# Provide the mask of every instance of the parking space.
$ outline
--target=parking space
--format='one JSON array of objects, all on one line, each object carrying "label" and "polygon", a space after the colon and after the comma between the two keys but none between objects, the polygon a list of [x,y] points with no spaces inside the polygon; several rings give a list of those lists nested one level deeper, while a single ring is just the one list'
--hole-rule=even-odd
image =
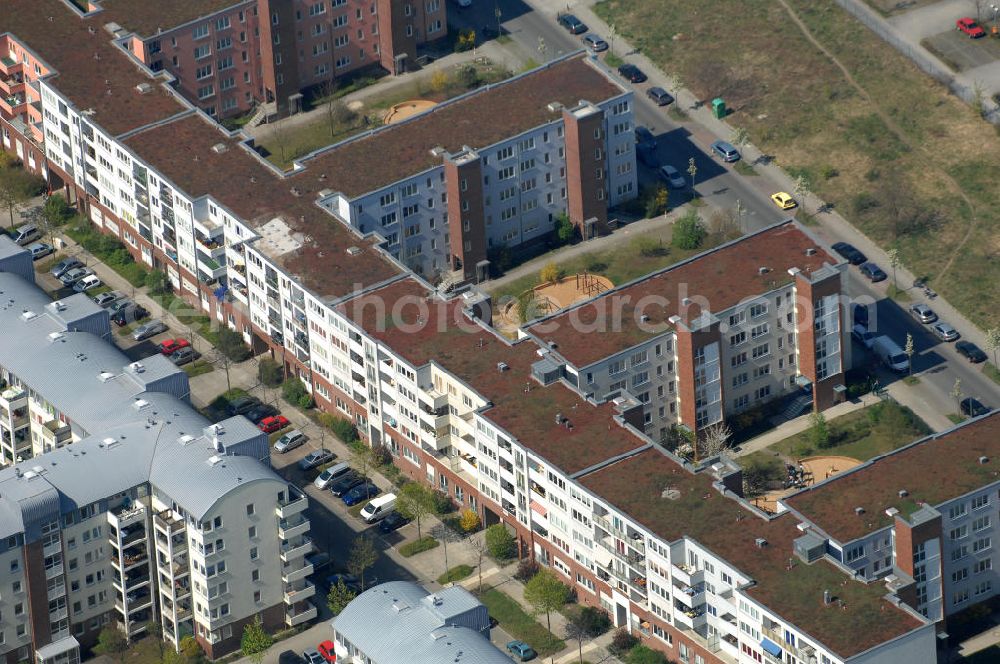
[{"label": "parking space", "polygon": [[973,39],[955,29],[951,29],[929,37],[925,41],[927,46],[948,65],[958,71],[964,71],[992,63],[1000,59],[1000,40],[988,37]]}]

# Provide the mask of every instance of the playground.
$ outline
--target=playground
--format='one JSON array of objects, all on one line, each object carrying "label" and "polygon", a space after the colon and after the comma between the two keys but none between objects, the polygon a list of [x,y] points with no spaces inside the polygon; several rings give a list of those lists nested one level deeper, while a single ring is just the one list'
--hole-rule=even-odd
[{"label": "playground", "polygon": [[[592,298],[611,289],[614,285],[607,277],[587,272],[582,272],[574,275],[563,277],[556,281],[539,285],[530,290],[534,295],[529,299],[522,297],[509,301],[503,305],[499,313],[498,328],[501,332],[513,333],[523,320],[529,320],[550,314],[580,301]],[[526,316],[522,316],[520,310],[521,301],[532,302]]]},{"label": "playground", "polygon": [[860,460],[844,456],[813,456],[800,459],[796,465],[786,464],[788,476],[784,483],[784,488],[770,491],[754,500],[754,505],[768,512],[773,513],[777,511],[777,501],[797,491],[842,473],[861,464]]},{"label": "playground", "polygon": [[428,100],[417,99],[415,100],[410,100],[392,105],[386,113],[383,120],[386,125],[397,123],[408,118],[425,111],[435,106],[436,102]]}]

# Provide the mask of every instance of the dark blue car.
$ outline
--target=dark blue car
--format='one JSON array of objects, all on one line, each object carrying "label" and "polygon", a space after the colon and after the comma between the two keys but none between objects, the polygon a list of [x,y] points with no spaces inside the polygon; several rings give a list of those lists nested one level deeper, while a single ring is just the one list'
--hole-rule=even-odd
[{"label": "dark blue car", "polygon": [[358,485],[346,493],[341,497],[346,506],[352,506],[376,496],[380,493],[380,489],[370,481],[367,481]]}]

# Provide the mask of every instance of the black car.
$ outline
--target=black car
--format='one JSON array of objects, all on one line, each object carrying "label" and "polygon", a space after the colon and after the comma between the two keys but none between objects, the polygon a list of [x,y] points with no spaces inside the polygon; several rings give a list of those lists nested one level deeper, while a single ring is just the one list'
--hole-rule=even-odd
[{"label": "black car", "polygon": [[839,242],[832,245],[832,249],[840,255],[852,265],[860,265],[867,262],[867,257],[860,251],[851,244],[844,242]]},{"label": "black car", "polygon": [[286,650],[279,654],[278,664],[304,664],[304,661],[300,655],[291,650]]},{"label": "black car", "polygon": [[266,418],[274,416],[279,414],[278,409],[269,404],[257,404],[244,414],[244,416],[256,425]]},{"label": "black car", "polygon": [[260,404],[260,400],[255,397],[249,396],[243,396],[245,397],[240,397],[230,402],[226,409],[228,415],[233,416],[245,414]]},{"label": "black car", "polygon": [[337,573],[331,575],[326,578],[326,582],[331,588],[336,586],[341,582],[350,590],[354,592],[360,592],[360,583],[357,577],[351,574]]},{"label": "black car", "polygon": [[869,319],[869,308],[867,305],[859,304],[855,304],[853,307],[853,323],[856,325],[860,325],[868,329]]},{"label": "black car", "polygon": [[618,67],[618,73],[627,80],[632,83],[641,83],[646,81],[648,77],[635,65],[626,63]]},{"label": "black car", "polygon": [[366,481],[355,472],[351,471],[330,484],[329,489],[334,496],[341,496],[362,483]]},{"label": "black car", "polygon": [[675,101],[674,97],[661,87],[651,87],[645,94],[655,103],[659,106],[665,106]]},{"label": "black car", "polygon": [[657,140],[651,130],[644,126],[639,126],[635,127],[634,134],[636,144],[643,146],[648,146],[654,149],[657,147]]},{"label": "black car", "polygon": [[860,266],[860,272],[873,283],[884,281],[887,277],[886,273],[874,263],[870,262],[866,262]]},{"label": "black car", "polygon": [[972,363],[979,363],[987,360],[987,355],[977,346],[973,343],[968,341],[958,341],[955,346],[958,353],[965,357]]},{"label": "black car", "polygon": [[149,312],[143,307],[137,304],[130,304],[120,309],[111,317],[111,321],[115,323],[117,326],[122,327],[129,324],[143,319],[149,316]]},{"label": "black car", "polygon": [[382,520],[379,525],[379,529],[384,533],[389,533],[407,524],[411,521],[398,512],[393,511]]},{"label": "black car", "polygon": [[577,35],[582,34],[588,31],[588,27],[578,18],[571,14],[563,14],[558,17],[558,21],[570,34]]},{"label": "black car", "polygon": [[968,397],[961,401],[960,405],[962,414],[968,417],[976,417],[988,413],[992,410],[973,397]]}]

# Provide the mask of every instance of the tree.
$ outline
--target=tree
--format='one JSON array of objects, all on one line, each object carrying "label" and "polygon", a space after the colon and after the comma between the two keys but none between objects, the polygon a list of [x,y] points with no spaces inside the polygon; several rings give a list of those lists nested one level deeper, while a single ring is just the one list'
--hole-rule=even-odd
[{"label": "tree", "polygon": [[490,556],[497,560],[507,560],[514,557],[516,548],[516,540],[513,534],[510,533],[504,524],[500,523],[493,525],[486,529],[484,539]]},{"label": "tree", "polygon": [[472,533],[479,529],[481,522],[478,513],[471,509],[466,509],[461,514],[459,524],[462,530],[466,533]]},{"label": "tree", "polygon": [[312,398],[301,379],[296,376],[289,376],[281,385],[282,396],[288,403],[301,408],[309,408],[312,404]]},{"label": "tree", "polygon": [[363,443],[353,446],[349,462],[354,470],[364,479],[368,479],[370,470],[375,466],[372,448]]},{"label": "tree", "polygon": [[437,93],[441,93],[447,88],[449,80],[447,75],[444,70],[438,69],[430,76],[430,84],[431,90]]},{"label": "tree", "polygon": [[205,660],[205,654],[199,642],[192,636],[184,636],[180,642],[180,651],[188,664],[193,664]]},{"label": "tree", "polygon": [[8,210],[11,228],[15,228],[14,209],[31,198],[37,190],[37,180],[28,172],[16,167],[0,169],[0,204]]},{"label": "tree", "polygon": [[981,81],[975,80],[972,87],[973,100],[973,104],[976,112],[980,117],[985,118],[988,111],[985,104],[986,100],[986,91]]},{"label": "tree", "polygon": [[823,449],[827,447],[830,439],[828,426],[825,417],[822,413],[817,412],[810,415],[811,425],[809,436],[812,444],[816,449]]},{"label": "tree", "polygon": [[742,234],[743,230],[743,217],[746,212],[746,208],[740,199],[737,199],[735,203],[734,209],[736,220],[737,228]]},{"label": "tree", "polygon": [[673,223],[671,243],[676,247],[686,250],[697,249],[702,243],[707,234],[707,232],[698,214],[695,210],[691,210]]},{"label": "tree", "polygon": [[1000,328],[990,328],[986,333],[986,343],[988,347],[993,353],[995,366],[1000,366],[997,360],[998,349],[1000,351]]},{"label": "tree", "polygon": [[957,377],[952,388],[950,394],[956,401],[956,406],[961,413],[961,400],[962,396],[961,379]]},{"label": "tree", "polygon": [[431,490],[425,484],[418,482],[409,482],[400,489],[397,500],[396,509],[404,516],[415,521],[418,529],[418,540],[422,537],[421,523],[424,518],[434,513],[434,502]]},{"label": "tree", "polygon": [[722,421],[707,427],[701,431],[701,441],[700,445],[702,453],[706,456],[710,457],[719,454],[725,450],[733,433],[729,425]]},{"label": "tree", "polygon": [[263,358],[258,365],[258,378],[260,382],[269,387],[278,387],[285,379],[283,367],[281,364],[269,358]]},{"label": "tree", "polygon": [[543,284],[558,282],[562,275],[561,269],[554,263],[548,263],[540,270],[539,277]]},{"label": "tree", "polygon": [[574,237],[576,229],[566,213],[561,213],[556,216],[555,223],[555,231],[557,240],[561,244],[568,244]]},{"label": "tree", "polygon": [[794,195],[799,200],[801,205],[804,207],[807,199],[811,194],[810,184],[807,178],[804,174],[801,174],[796,177],[794,185]]},{"label": "tree", "polygon": [[896,289],[898,292],[897,268],[900,264],[900,257],[898,249],[893,247],[887,251],[887,255],[893,274],[893,282]]},{"label": "tree", "polygon": [[551,611],[560,609],[567,602],[569,595],[569,589],[550,570],[543,570],[526,583],[524,589],[524,598],[532,607],[535,614],[545,613],[547,621],[547,629],[551,634]]},{"label": "tree", "polygon": [[695,181],[696,175],[698,170],[696,164],[695,160],[692,156],[689,160],[688,165],[687,172],[691,178],[691,187],[693,191],[695,186]]},{"label": "tree", "polygon": [[286,161],[287,146],[289,142],[290,134],[286,121],[278,120],[271,125],[271,129],[270,136],[279,152],[280,160],[283,165]]},{"label": "tree", "polygon": [[476,560],[476,567],[478,575],[478,592],[482,593],[482,583],[483,561],[488,552],[485,542],[482,538],[469,536],[465,541]]},{"label": "tree", "polygon": [[261,664],[266,651],[273,643],[273,638],[264,629],[260,615],[258,613],[252,623],[245,625],[241,641],[241,651],[244,656],[248,658],[255,664]]},{"label": "tree", "polygon": [[364,590],[365,586],[364,572],[373,566],[377,560],[378,554],[372,538],[366,535],[362,535],[355,538],[352,544],[347,564],[349,572],[359,578],[361,589]]},{"label": "tree", "polygon": [[154,269],[146,275],[145,283],[151,296],[163,296],[169,294],[172,290],[172,285],[166,272],[159,269]]},{"label": "tree", "polygon": [[749,135],[746,129],[742,127],[736,127],[732,130],[731,139],[731,143],[738,148],[746,146],[749,142]]},{"label": "tree", "polygon": [[580,662],[583,662],[582,653],[582,641],[595,638],[606,631],[610,625],[610,621],[606,613],[592,607],[584,607],[569,616],[566,626],[566,638],[577,641]]},{"label": "tree", "polygon": [[57,193],[49,196],[43,207],[43,214],[48,222],[54,227],[60,226],[67,222],[75,213],[74,208],[68,204],[64,196]]},{"label": "tree", "polygon": [[158,620],[152,619],[146,622],[146,632],[153,640],[158,652],[159,660],[163,663],[165,654],[167,652],[166,643],[163,638],[163,628],[162,623]]},{"label": "tree", "polygon": [[908,356],[909,371],[909,375],[912,376],[913,370],[913,365],[912,358],[915,352],[914,341],[911,333],[907,333],[904,348],[904,353]]},{"label": "tree", "polygon": [[99,654],[103,654],[116,659],[122,664],[124,664],[129,646],[128,640],[125,634],[115,625],[108,625],[99,633],[98,642],[93,650]]},{"label": "tree", "polygon": [[977,22],[982,22],[982,9],[984,4],[985,4],[984,0],[970,0],[971,4],[975,10],[976,14],[976,18]]},{"label": "tree", "polygon": [[457,542],[462,539],[462,535],[451,528],[443,524],[438,524],[431,528],[431,533],[433,537],[441,542],[443,548],[445,572],[449,570],[448,555],[448,544]]},{"label": "tree", "polygon": [[245,343],[240,333],[225,326],[221,326],[218,332],[218,342],[216,348],[224,355],[235,362],[241,362],[247,359],[251,353],[250,349]]},{"label": "tree", "polygon": [[666,213],[668,207],[669,195],[668,189],[661,185],[648,198],[646,203],[645,214],[646,218],[652,218]]},{"label": "tree", "polygon": [[590,638],[586,631],[585,627],[579,624],[575,619],[571,618],[566,624],[565,629],[565,635],[567,639],[576,641],[578,645],[579,662],[583,663],[582,650],[582,641]]},{"label": "tree", "polygon": [[348,604],[356,597],[356,593],[348,587],[341,578],[336,585],[331,586],[330,590],[327,597],[327,604],[333,616],[338,616]]},{"label": "tree", "polygon": [[480,77],[478,71],[473,65],[469,64],[462,67],[458,70],[457,77],[459,82],[466,88],[471,90],[479,86],[480,82]]}]

